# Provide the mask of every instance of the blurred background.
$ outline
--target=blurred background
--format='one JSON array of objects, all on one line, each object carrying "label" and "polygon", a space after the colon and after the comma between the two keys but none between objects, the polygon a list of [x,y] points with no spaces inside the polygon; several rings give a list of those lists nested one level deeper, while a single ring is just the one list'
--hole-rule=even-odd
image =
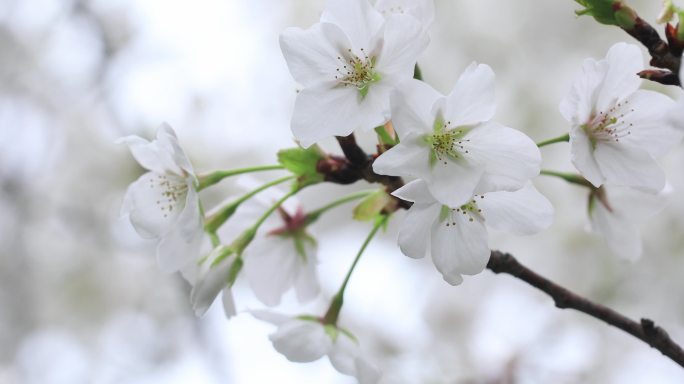
[{"label": "blurred background", "polygon": [[[1,0],[0,5],[0,384],[155,383],[350,383],[354,380],[336,373],[326,359],[307,364],[290,363],[273,349],[267,337],[274,329],[244,313],[227,322],[218,304],[203,318],[195,318],[188,304],[189,287],[180,276],[162,274],[155,265],[155,242],[141,240],[118,211],[125,188],[143,172],[123,146],[113,144],[116,138],[132,133],[151,138],[162,121],[172,124],[197,171],[274,163],[276,150],[294,145],[288,125],[297,88],[280,53],[277,35],[288,26],[308,27],[318,20],[324,0]],[[400,213],[386,232],[372,243],[351,281],[340,323],[360,338],[363,348],[384,373],[385,383],[683,383],[684,371],[639,340],[582,314],[556,309],[548,297],[511,277],[485,272],[454,288],[444,283],[430,261],[405,258],[395,245]],[[574,15],[574,1],[436,0],[436,20],[430,31],[432,43],[419,60],[426,81],[442,92],[449,92],[462,70],[473,60],[491,65],[497,75],[498,121],[521,130],[537,141],[566,133],[568,126],[557,109],[584,57],[602,58],[612,43],[632,40],[623,32]],[[641,225],[645,252],[640,262],[627,263],[610,254],[603,240],[587,231],[585,191],[555,179],[536,178],[535,183],[557,208],[554,226],[539,235],[522,238],[491,232],[491,247],[511,252],[532,269],[581,294],[612,307],[633,318],[651,317],[684,344],[684,174],[682,145],[661,161],[675,190],[665,210]],[[313,230],[319,241],[322,293],[318,301],[302,307],[288,293],[279,312],[322,314],[370,226],[352,221],[349,207],[326,216]],[[317,207],[329,198],[369,186],[318,186],[303,193],[304,206]],[[545,168],[572,172],[567,143],[542,149]],[[231,180],[202,195],[209,207],[241,189]],[[241,279],[235,291],[239,310],[261,308]],[[651,23],[659,13],[660,1],[629,1]],[[678,98],[681,90],[644,84]],[[373,136],[362,137],[362,142],[371,150]],[[338,151],[332,139],[322,147]]]}]

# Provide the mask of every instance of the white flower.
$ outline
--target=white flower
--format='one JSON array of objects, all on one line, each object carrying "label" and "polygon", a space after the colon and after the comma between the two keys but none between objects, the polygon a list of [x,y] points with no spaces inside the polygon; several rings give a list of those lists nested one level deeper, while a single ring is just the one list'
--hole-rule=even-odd
[{"label": "white flower", "polygon": [[417,57],[428,45],[428,38],[419,22],[410,15],[395,15],[385,18],[365,0],[329,0],[320,22],[308,29],[289,28],[280,35],[280,45],[292,76],[305,87],[297,96],[291,124],[294,135],[305,148],[322,139],[335,135],[348,135],[358,128],[371,129],[386,122],[389,117],[389,94],[399,82],[412,77]]},{"label": "white flower", "polygon": [[642,250],[640,231],[638,225],[657,213],[665,207],[668,195],[672,192],[672,188],[668,184],[657,194],[646,193],[632,188],[611,186],[598,189],[591,198],[589,208],[590,221],[592,230],[604,238],[610,250],[617,256],[630,261],[635,261],[641,256]]},{"label": "white flower", "polygon": [[[681,96],[676,104],[672,109],[669,116],[671,124],[676,128],[680,130],[684,130],[684,96]],[[684,65],[682,65],[680,71],[679,77],[680,81],[684,83]],[[684,54],[682,57],[682,62],[684,62]]]},{"label": "white flower", "polygon": [[119,139],[118,142],[127,144],[136,160],[148,171],[128,187],[121,211],[122,215],[129,215],[130,220],[136,231],[144,238],[156,238],[160,239],[157,249],[158,264],[162,270],[169,272],[177,271],[197,257],[203,233],[203,222],[198,194],[196,190],[197,180],[192,167],[181,147],[172,128],[165,123],[158,128],[157,139],[150,142],[137,136],[130,136]]},{"label": "white flower", "polygon": [[399,144],[382,154],[373,164],[374,171],[380,174],[411,177],[423,179],[437,200],[452,207],[460,206],[473,195],[498,190],[515,190],[520,188],[530,179],[539,174],[541,156],[536,144],[521,132],[490,121],[495,111],[494,74],[490,67],[473,63],[462,74],[451,93],[445,98],[425,83],[415,80],[404,82],[392,98],[392,123],[401,140]]},{"label": "white flower", "polygon": [[320,290],[316,270],[317,261],[316,254],[316,241],[306,232],[307,218],[301,208],[293,215],[289,215],[284,209],[280,210],[282,221],[281,226],[256,237],[253,242],[245,251],[245,274],[257,298],[269,307],[279,305],[282,295],[293,286],[300,302],[305,302],[311,300],[317,296]]},{"label": "white flower", "polygon": [[386,17],[398,14],[407,14],[412,16],[418,20],[426,29],[433,23],[435,14],[434,5],[433,0],[378,0],[375,7],[378,11]]},{"label": "white flower", "polygon": [[[190,301],[196,316],[203,316],[219,294],[222,293],[222,303],[226,317],[229,318],[236,314],[236,309],[231,289],[229,285],[229,275],[236,259],[233,251],[229,247],[221,245],[213,250],[201,264],[193,263],[185,267],[182,271],[183,276],[192,286]],[[216,265],[212,265],[219,257],[224,258]]]},{"label": "white flower", "polygon": [[267,311],[252,311],[253,315],[257,318],[277,326],[277,331],[269,336],[276,350],[292,362],[310,362],[315,361],[327,355],[331,363],[338,372],[356,377],[360,384],[377,383],[381,377],[379,371],[368,362],[362,355],[358,343],[349,332],[332,325],[325,325],[318,319],[306,316],[294,318],[284,315]]},{"label": "white flower", "polygon": [[393,192],[395,196],[414,203],[401,224],[398,241],[402,253],[413,258],[421,258],[429,253],[437,269],[443,276],[444,280],[453,285],[460,284],[463,280],[461,275],[474,275],[484,270],[489,259],[490,253],[486,226],[520,235],[533,234],[549,226],[552,222],[553,208],[547,199],[542,195],[528,182],[522,189],[512,192],[500,191],[474,196],[458,208],[451,208],[437,201],[429,191],[425,182],[421,180],[416,180]]},{"label": "white flower", "polygon": [[560,104],[560,112],[571,123],[570,138],[572,162],[582,175],[596,187],[606,184],[637,187],[656,192],[665,186],[665,176],[655,160],[678,143],[683,133],[671,129],[665,118],[674,101],[664,95],[652,91],[638,90],[642,80],[636,75],[643,67],[643,58],[640,50],[637,46],[619,42],[610,48],[605,59],[597,61],[592,59],[585,60],[582,70],[575,79],[571,91]]}]

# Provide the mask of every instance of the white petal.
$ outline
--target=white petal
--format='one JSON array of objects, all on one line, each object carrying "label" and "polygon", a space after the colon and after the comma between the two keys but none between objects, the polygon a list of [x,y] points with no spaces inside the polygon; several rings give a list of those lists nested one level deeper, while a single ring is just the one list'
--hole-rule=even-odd
[{"label": "white petal", "polygon": [[[668,112],[668,121],[671,126],[675,129],[680,130],[684,130],[684,95],[678,101]],[[684,78],[684,76],[681,76],[679,79]],[[681,67],[684,68],[684,66]]]},{"label": "white petal", "polygon": [[404,255],[414,258],[422,258],[428,253],[429,249],[430,232],[433,224],[438,219],[441,208],[441,204],[414,204],[408,211],[401,225],[398,236],[398,243],[401,250]]},{"label": "white petal", "polygon": [[232,291],[229,287],[225,287],[222,292],[222,304],[226,318],[229,319],[237,314],[237,312]]},{"label": "white petal", "polygon": [[644,150],[636,148],[628,148],[622,147],[617,143],[601,143],[596,146],[594,154],[597,162],[602,173],[605,177],[606,183],[620,186],[641,187],[656,192],[662,190],[665,185],[665,176],[662,170],[653,158]]},{"label": "white petal", "polygon": [[432,134],[435,117],[432,112],[433,108],[438,100],[445,97],[424,82],[414,79],[410,79],[403,82],[397,87],[397,91],[391,95],[392,115],[392,120],[393,126],[402,141],[411,134]]},{"label": "white petal", "polygon": [[190,241],[198,236],[199,233],[203,232],[203,218],[201,213],[199,197],[192,184],[189,184],[184,208],[178,218],[177,226],[178,226],[180,236],[186,241]]},{"label": "white petal", "polygon": [[289,316],[271,311],[267,310],[252,310],[248,312],[258,319],[272,324],[278,326],[279,326],[293,319]]},{"label": "white petal", "polygon": [[398,78],[409,79],[413,78],[414,67],[420,53],[424,51],[430,41],[422,26],[419,22],[412,17],[407,15],[395,15],[387,18],[384,28],[384,40],[381,53],[379,54],[376,68],[382,74],[388,75],[389,74],[398,76]]},{"label": "white petal", "polygon": [[621,137],[619,141],[644,149],[653,157],[660,157],[676,146],[681,142],[683,132],[672,128],[666,121],[667,114],[675,104],[673,100],[658,92],[638,90],[625,100],[622,104],[621,112],[625,112],[625,117],[621,119],[621,124],[629,127],[629,135]]},{"label": "white petal", "polygon": [[338,372],[348,375],[355,375],[356,372],[355,361],[360,352],[357,342],[353,340],[347,335],[344,332],[340,331],[329,353],[329,358],[331,363]]},{"label": "white petal", "polygon": [[519,235],[528,235],[536,233],[550,226],[553,218],[553,205],[528,182],[522,189],[512,192],[503,191],[487,193],[483,199],[477,199],[477,205],[482,211],[486,225],[492,228],[509,232]]},{"label": "white petal", "polygon": [[636,74],[644,68],[641,50],[638,46],[621,42],[613,45],[609,50],[605,59],[608,65],[608,70],[602,84],[597,101],[597,111],[605,111],[618,101],[623,100],[639,88],[642,79]]},{"label": "white petal", "polygon": [[317,360],[329,352],[332,346],[332,341],[325,331],[321,324],[311,321],[294,319],[279,326],[276,332],[269,337],[277,351],[282,354],[289,360],[293,362],[309,362]]},{"label": "white petal", "polygon": [[608,64],[604,61],[599,62],[593,59],[586,59],[581,70],[576,75],[569,93],[560,103],[560,112],[567,121],[574,125],[582,125],[589,121],[594,110],[600,87],[608,69]]},{"label": "white petal", "polygon": [[175,132],[166,124],[162,124],[158,130],[157,135],[157,139],[150,142],[137,136],[128,136],[119,139],[115,142],[127,144],[132,154],[141,166],[151,171],[161,174],[169,172],[178,175],[183,175],[182,169],[187,168],[188,172],[192,174],[192,169],[184,153],[178,144]]},{"label": "white petal", "polygon": [[415,135],[410,135],[404,140],[384,153],[374,160],[373,167],[374,172],[378,174],[387,175],[417,177],[428,174],[430,170],[429,148],[423,142],[423,138]]},{"label": "white petal", "polygon": [[529,180],[539,174],[541,155],[537,146],[529,137],[517,130],[492,122],[477,126],[465,135],[464,139],[469,140],[465,146],[469,152],[469,161],[478,164],[484,168],[485,174],[478,188],[478,193],[500,190],[515,190],[520,188]]},{"label": "white petal", "polygon": [[640,234],[638,228],[632,223],[626,220],[618,212],[610,212],[603,204],[598,201],[594,201],[594,206],[590,214],[591,225],[593,230],[604,238],[611,251],[617,256],[632,261],[636,260],[641,256],[642,248]]},{"label": "white petal", "polygon": [[406,201],[422,204],[432,204],[437,202],[430,192],[425,181],[418,179],[420,180],[415,180],[408,183],[393,192],[392,195]]},{"label": "white petal", "polygon": [[585,178],[595,186],[598,187],[604,183],[605,179],[600,169],[594,156],[594,148],[589,138],[583,130],[579,127],[573,127],[570,133],[571,160],[574,165],[581,174]]},{"label": "white petal", "polygon": [[369,44],[371,40],[376,34],[383,24],[384,20],[381,14],[371,6],[367,0],[328,0],[324,11],[321,17],[321,22],[328,22],[338,25],[348,36],[355,48],[364,48],[369,49]]},{"label": "white petal", "polygon": [[293,284],[298,262],[293,240],[279,236],[270,235],[262,238],[258,238],[246,250],[244,256],[244,272],[257,298],[267,306],[275,306],[279,304],[282,296]]},{"label": "white petal", "polygon": [[464,161],[455,162],[450,160],[443,162],[438,160],[433,166],[431,175],[429,179],[425,178],[430,193],[440,202],[451,207],[457,207],[468,201],[473,194],[482,177],[484,170],[482,166],[478,165],[471,165]]},{"label": "white petal", "polygon": [[635,223],[643,222],[662,210],[666,205],[673,190],[670,184],[666,184],[665,188],[656,194],[646,192],[633,188],[625,187],[611,186],[605,190],[607,200],[613,211],[618,212],[620,216]]},{"label": "white petal", "polygon": [[168,188],[166,182],[179,186],[184,185],[184,181],[179,181],[170,176],[165,179],[160,179],[161,175],[149,172],[144,174],[129,186],[125,200],[128,213],[132,224],[139,235],[145,238],[154,238],[163,236],[171,230],[175,224],[180,213],[184,209],[186,196],[185,194],[178,195],[175,202],[166,195]]},{"label": "white petal", "polygon": [[354,360],[355,370],[355,376],[359,382],[359,384],[374,384],[380,381],[381,375],[380,371],[376,367],[372,365],[363,357],[359,356]]},{"label": "white petal", "polygon": [[336,25],[328,23],[318,23],[308,29],[288,28],[280,34],[280,46],[292,76],[305,87],[313,86],[319,83],[334,80],[338,70],[343,64],[338,59],[350,46],[349,40],[342,30]]},{"label": "white petal", "polygon": [[362,98],[359,95],[357,98],[358,102],[356,114],[358,115],[357,129],[361,129],[367,131],[384,124],[388,121],[391,115],[390,100],[390,95],[394,89],[392,85],[385,81],[381,80],[380,82],[374,83],[369,86],[367,95]]},{"label": "white petal", "polygon": [[316,257],[317,249],[315,242],[306,240],[305,239],[304,244],[306,260],[302,260],[301,255],[298,259],[299,264],[296,277],[295,276],[294,286],[297,298],[300,303],[304,303],[312,300],[317,297],[320,292],[320,286],[316,268],[318,262]]},{"label": "white petal", "polygon": [[496,109],[495,100],[495,89],[494,85],[495,77],[494,73],[488,65],[472,63],[463,73],[459,78],[452,92],[447,96],[445,106],[444,115],[446,120],[450,121],[450,126],[467,126],[490,120],[494,114]]},{"label": "white petal", "polygon": [[[333,136],[347,136],[360,126],[360,122],[358,103],[360,95],[357,89],[349,87],[337,87],[333,84],[327,83],[319,86],[304,89],[298,94],[293,113],[291,126],[294,135],[303,147],[308,147],[325,138]],[[384,118],[381,110],[379,113],[376,126],[381,124]]]},{"label": "white petal", "polygon": [[175,132],[168,123],[163,122],[159,127],[157,133],[157,142],[161,150],[168,152],[171,156],[171,158],[176,167],[178,167],[185,171],[189,174],[194,175],[194,171],[184,151],[180,146]]},{"label": "white petal", "polygon": [[490,254],[487,231],[483,223],[478,220],[470,221],[467,215],[454,212],[451,220],[437,221],[432,225],[431,252],[433,262],[446,281],[454,285],[462,280],[460,274],[473,275],[483,271],[489,259]]},{"label": "white petal", "polygon": [[228,276],[234,257],[229,257],[216,266],[211,267],[211,264],[220,251],[220,248],[216,248],[204,262],[201,267],[194,286],[191,291],[190,299],[192,307],[195,312],[196,316],[200,316],[204,315],[221,291],[227,286],[228,280]]},{"label": "white petal", "polygon": [[382,14],[387,17],[393,14],[408,14],[420,21],[423,26],[427,28],[433,23],[435,10],[433,0],[378,0],[375,7]]},{"label": "white petal", "polygon": [[157,247],[157,261],[160,268],[163,272],[170,273],[180,270],[189,264],[196,262],[200,253],[203,236],[203,232],[201,231],[195,233],[194,237],[187,240],[177,227],[173,230],[162,237]]}]

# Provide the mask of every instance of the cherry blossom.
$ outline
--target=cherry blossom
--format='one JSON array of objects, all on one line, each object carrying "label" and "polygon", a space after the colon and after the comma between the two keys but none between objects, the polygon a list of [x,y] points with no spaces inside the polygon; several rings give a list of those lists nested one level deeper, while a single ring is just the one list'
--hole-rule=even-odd
[{"label": "cherry blossom", "polygon": [[281,208],[279,212],[281,217],[281,225],[262,235],[257,236],[245,252],[245,274],[257,298],[269,307],[279,305],[282,295],[293,286],[300,302],[305,302],[311,300],[317,296],[320,290],[316,272],[317,258],[316,253],[317,249],[316,240],[306,232],[307,218],[302,209],[298,208],[294,215],[288,214],[286,210]]},{"label": "cherry blossom", "polygon": [[305,148],[332,135],[345,136],[360,128],[369,130],[384,123],[389,119],[390,109],[389,99],[391,91],[402,81],[411,78],[418,55],[426,48],[429,39],[420,23],[413,16],[397,14],[384,17],[365,0],[329,0],[320,22],[305,30],[298,28],[289,28],[280,35],[280,45],[292,76],[303,86],[296,99],[291,125],[295,137]]},{"label": "cherry blossom", "polygon": [[665,186],[665,175],[655,160],[681,141],[682,132],[673,130],[666,120],[667,112],[674,104],[670,98],[654,91],[638,90],[642,80],[636,75],[643,67],[642,53],[636,45],[619,43],[612,46],[603,60],[587,59],[574,81],[571,91],[560,104],[561,114],[571,123],[570,138],[572,162],[582,175],[596,187],[606,184],[641,188],[655,193]]},{"label": "cherry blossom", "polygon": [[475,275],[484,270],[489,259],[489,252],[487,227],[520,235],[530,235],[548,227],[552,223],[553,208],[547,199],[536,190],[529,181],[523,188],[513,192],[501,191],[475,195],[458,207],[452,208],[439,202],[430,192],[427,183],[421,180],[416,180],[393,192],[393,195],[413,203],[400,227],[398,242],[402,253],[413,258],[421,258],[429,254],[438,270],[449,284],[458,285],[463,281],[462,275]]},{"label": "cherry blossom", "polygon": [[338,372],[355,377],[361,384],[376,383],[380,380],[380,372],[368,362],[362,354],[357,341],[349,331],[330,324],[324,324],[317,318],[310,316],[290,317],[282,314],[266,311],[251,311],[252,315],[259,319],[277,326],[277,331],[269,336],[274,348],[292,362],[310,362],[315,361],[327,355],[332,365]]},{"label": "cherry blossom", "polygon": [[499,190],[517,190],[533,177],[539,174],[541,155],[535,143],[521,132],[490,120],[495,113],[494,74],[489,66],[473,63],[462,74],[450,94],[444,97],[425,83],[415,80],[404,82],[392,98],[392,123],[402,142],[377,158],[373,165],[374,172],[381,174],[417,178],[424,180],[433,196],[446,206],[457,207],[464,203],[473,195]]},{"label": "cherry blossom", "polygon": [[639,225],[663,209],[667,202],[667,197],[672,191],[671,185],[667,184],[658,194],[647,193],[633,188],[612,186],[608,187],[603,187],[594,192],[590,200],[589,213],[591,228],[594,232],[603,237],[612,253],[629,261],[634,261],[640,258],[642,251],[642,244]]},{"label": "cherry blossom", "polygon": [[175,272],[198,256],[203,233],[203,221],[198,194],[196,190],[197,180],[190,162],[179,144],[175,133],[169,125],[163,124],[159,127],[155,141],[151,141],[135,136],[122,137],[118,142],[127,144],[136,160],[149,171],[141,176],[129,186],[124,199],[121,213],[128,216],[133,226],[140,236],[147,238],[158,239],[157,256],[159,267],[166,272]]}]

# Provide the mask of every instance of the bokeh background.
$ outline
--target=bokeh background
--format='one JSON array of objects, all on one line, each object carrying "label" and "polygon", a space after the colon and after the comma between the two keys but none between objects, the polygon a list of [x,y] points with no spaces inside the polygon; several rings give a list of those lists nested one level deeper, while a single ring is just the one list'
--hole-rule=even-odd
[{"label": "bokeh background", "polygon": [[[188,304],[189,287],[180,276],[163,274],[155,267],[154,242],[140,240],[118,211],[126,186],[142,172],[125,148],[113,142],[128,133],[151,138],[161,121],[171,123],[198,171],[274,163],[276,150],[293,145],[288,124],[297,88],[279,51],[278,34],[288,26],[307,27],[317,21],[325,1],[321,0],[1,0],[0,5],[0,384],[156,383],[350,383],[354,380],[336,373],[326,359],[310,364],[292,364],[274,350],[267,339],[273,328],[244,313],[227,322],[217,304],[201,319],[195,318]],[[397,215],[387,232],[374,241],[352,278],[341,320],[385,374],[385,383],[683,383],[684,371],[640,341],[580,313],[555,309],[549,298],[513,278],[485,272],[454,288],[445,283],[428,260],[411,260],[400,254],[394,242],[402,214]],[[447,93],[471,60],[489,64],[497,74],[498,121],[521,130],[536,140],[558,136],[569,129],[557,109],[584,57],[602,58],[612,43],[632,40],[623,32],[574,15],[575,3],[570,0],[436,0],[437,18],[431,30],[431,44],[419,60],[426,82]],[[492,232],[491,246],[511,252],[531,268],[576,291],[633,317],[651,317],[684,343],[684,182],[682,145],[661,161],[675,190],[665,210],[641,225],[645,252],[640,262],[627,263],[610,254],[602,240],[587,231],[585,191],[558,180],[538,178],[534,182],[556,207],[554,226],[539,235],[522,238]],[[287,313],[322,313],[370,226],[350,220],[349,206],[327,216],[313,229],[319,240],[323,291],[318,301],[301,307],[290,294],[278,310]],[[304,206],[317,207],[332,196],[369,186],[319,186],[304,192]],[[545,168],[572,171],[567,143],[542,149]],[[240,185],[228,180],[202,196],[209,207],[240,191]],[[235,288],[239,310],[261,308],[241,279]],[[629,1],[650,22],[659,14],[660,1]],[[645,83],[649,87],[679,97],[682,91]],[[373,136],[360,137],[370,150]],[[322,147],[338,151],[332,139]],[[261,174],[260,181],[275,175]]]}]

